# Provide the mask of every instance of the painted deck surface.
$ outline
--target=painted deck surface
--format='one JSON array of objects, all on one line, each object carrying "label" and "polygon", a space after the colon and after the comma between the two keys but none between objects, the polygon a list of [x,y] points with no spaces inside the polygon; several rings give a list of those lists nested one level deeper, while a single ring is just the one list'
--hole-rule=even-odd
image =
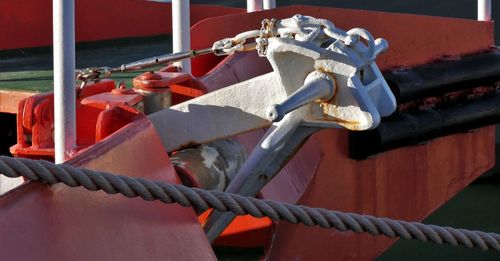
[{"label": "painted deck surface", "polygon": [[[52,91],[53,80],[52,67],[52,50],[49,46],[36,48],[4,51],[0,52],[0,90],[8,90],[38,92],[43,92]],[[163,35],[150,37],[130,38],[97,42],[82,43],[76,45],[76,68],[84,68],[98,66],[118,66],[124,63],[171,52],[171,35]],[[141,73],[141,71],[113,74],[112,79],[119,81],[124,81],[130,86],[133,77]]]}]

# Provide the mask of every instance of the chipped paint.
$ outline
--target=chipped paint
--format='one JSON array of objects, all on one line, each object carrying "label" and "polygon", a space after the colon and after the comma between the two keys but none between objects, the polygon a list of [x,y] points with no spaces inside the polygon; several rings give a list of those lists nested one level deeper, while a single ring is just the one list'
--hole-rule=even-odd
[{"label": "chipped paint", "polygon": [[220,155],[218,151],[214,148],[204,145],[202,145],[201,148],[201,155],[203,159],[203,163],[208,169],[215,168],[217,171],[222,173],[222,171],[217,167],[215,163],[216,163],[217,159]]},{"label": "chipped paint", "polygon": [[13,178],[9,178],[5,176],[1,175],[0,176],[0,196],[17,187],[24,183],[24,181],[23,177]]},{"label": "chipped paint", "polygon": [[229,180],[234,176],[246,159],[246,152],[243,146],[237,142],[229,139],[215,141],[210,143],[178,151],[172,155],[171,160],[176,167],[178,174],[186,176],[189,181],[195,186],[200,188],[223,191]]}]

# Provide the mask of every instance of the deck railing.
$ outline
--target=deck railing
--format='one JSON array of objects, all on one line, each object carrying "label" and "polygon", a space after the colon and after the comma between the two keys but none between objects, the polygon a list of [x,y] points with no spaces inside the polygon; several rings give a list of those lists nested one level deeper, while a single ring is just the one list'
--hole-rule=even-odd
[{"label": "deck railing", "polygon": [[491,0],[478,0],[478,20],[481,21],[490,21],[491,19]]}]

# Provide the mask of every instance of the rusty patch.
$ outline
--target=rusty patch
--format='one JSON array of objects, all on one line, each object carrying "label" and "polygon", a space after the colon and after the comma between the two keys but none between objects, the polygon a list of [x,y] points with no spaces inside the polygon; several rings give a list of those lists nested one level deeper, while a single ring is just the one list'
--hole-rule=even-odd
[{"label": "rusty patch", "polygon": [[495,92],[499,88],[498,83],[493,86],[483,86],[475,87],[470,89],[448,92],[443,94],[439,96],[434,96],[428,97],[421,99],[404,103],[398,105],[398,111],[403,112],[413,110],[422,110],[435,107],[443,104],[464,101],[481,97],[488,94]]},{"label": "rusty patch", "polygon": [[322,102],[318,105],[322,108],[323,112],[323,117],[317,120],[319,120],[328,121],[337,123],[341,125],[350,130],[360,130],[360,126],[359,128],[360,122],[358,121],[351,121],[339,118],[334,117],[328,114],[329,106],[331,106],[335,111],[338,107],[334,104],[331,104],[327,102]]},{"label": "rusty patch", "polygon": [[[340,91],[339,85],[337,84],[337,80],[335,76],[330,72],[329,72],[323,68],[316,69],[327,74],[331,76],[334,82],[334,92],[331,98],[325,101],[320,100],[316,102],[322,109],[322,117],[315,120],[334,122],[345,127],[350,130],[359,130],[360,121],[352,121],[339,118],[330,115],[329,108],[333,108],[334,113],[332,114],[337,115],[334,111],[338,110],[338,106],[336,105],[337,101],[336,100]],[[311,114],[314,115],[314,114],[311,109]]]}]

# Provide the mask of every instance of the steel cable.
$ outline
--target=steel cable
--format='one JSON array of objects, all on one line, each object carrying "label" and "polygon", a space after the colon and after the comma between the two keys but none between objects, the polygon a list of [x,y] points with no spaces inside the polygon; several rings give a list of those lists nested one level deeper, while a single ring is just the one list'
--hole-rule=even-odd
[{"label": "steel cable", "polygon": [[283,203],[269,200],[264,200],[216,191],[210,191],[157,181],[111,174],[106,172],[85,169],[63,164],[57,165],[47,161],[0,156],[0,173],[12,178],[22,176],[29,180],[43,182],[49,184],[63,183],[71,187],[77,187],[82,186],[91,191],[102,190],[110,195],[119,193],[127,197],[140,197],[148,201],[159,200],[165,203],[177,203],[185,207],[192,207],[199,211],[203,211],[211,208],[224,212],[230,211],[237,215],[244,215],[248,214],[255,217],[268,217],[274,221],[284,220],[293,223],[300,223],[310,226],[319,226],[325,228],[334,228],[340,231],[352,231],[358,233],[366,232],[372,235],[382,235],[392,238],[412,239],[456,246],[464,246],[468,248],[478,248],[484,251],[489,250],[500,251],[500,234],[423,224],[418,222],[410,222],[357,214]]}]

